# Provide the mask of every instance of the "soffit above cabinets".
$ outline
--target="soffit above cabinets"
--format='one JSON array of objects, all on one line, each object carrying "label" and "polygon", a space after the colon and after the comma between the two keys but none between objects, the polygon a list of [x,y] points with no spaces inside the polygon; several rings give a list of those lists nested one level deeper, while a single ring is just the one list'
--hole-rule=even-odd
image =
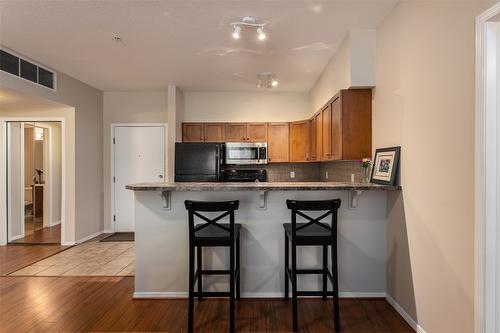
[{"label": "soffit above cabinets", "polygon": [[[163,89],[169,84],[175,84],[185,90],[212,91],[257,91],[255,79],[257,73],[273,72],[281,79],[276,91],[305,91],[310,89],[350,29],[375,28],[392,9],[397,1],[269,1],[34,1],[0,1],[0,44],[58,71],[65,73],[102,90],[136,90]],[[233,39],[231,23],[248,14],[266,22],[266,41],[260,41],[255,38]]]}]

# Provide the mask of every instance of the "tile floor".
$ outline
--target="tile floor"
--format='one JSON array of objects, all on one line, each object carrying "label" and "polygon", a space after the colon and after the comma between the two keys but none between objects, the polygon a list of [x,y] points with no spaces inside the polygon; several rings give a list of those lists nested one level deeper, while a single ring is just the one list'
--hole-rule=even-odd
[{"label": "tile floor", "polygon": [[76,246],[9,274],[13,276],[134,276],[134,242],[105,242],[91,241]]}]

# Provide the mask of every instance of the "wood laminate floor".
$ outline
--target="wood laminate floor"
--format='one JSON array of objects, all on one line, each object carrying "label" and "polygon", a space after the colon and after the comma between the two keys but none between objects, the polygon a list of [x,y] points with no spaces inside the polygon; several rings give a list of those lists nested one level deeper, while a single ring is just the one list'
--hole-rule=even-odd
[{"label": "wood laminate floor", "polygon": [[50,227],[44,228],[40,226],[33,226],[33,223],[27,222],[25,225],[25,237],[15,240],[10,243],[15,244],[60,244],[61,240],[61,226],[60,224]]},{"label": "wood laminate floor", "polygon": [[29,245],[10,245],[6,246],[0,246],[0,275],[6,275],[15,271],[23,268],[38,261],[53,255],[71,247],[72,246],[50,245],[39,245],[35,246]]},{"label": "wood laminate floor", "polygon": [[[132,296],[134,287],[134,277],[31,277],[1,276],[0,281],[0,332],[74,332],[78,331],[123,332],[186,332],[187,300],[134,300]],[[341,299],[342,333],[408,333],[413,331],[385,299]],[[276,299],[243,299],[237,303],[237,331],[252,332],[287,332],[291,330],[291,303]],[[299,300],[299,323],[301,332],[332,332],[332,301],[307,298]],[[228,332],[228,301],[223,299],[211,299],[195,303],[195,332]],[[9,271],[13,265],[28,265],[37,260],[32,251],[40,250],[39,257],[56,250],[53,246],[18,246],[0,246],[3,272]],[[5,260],[11,263],[4,265]]]}]

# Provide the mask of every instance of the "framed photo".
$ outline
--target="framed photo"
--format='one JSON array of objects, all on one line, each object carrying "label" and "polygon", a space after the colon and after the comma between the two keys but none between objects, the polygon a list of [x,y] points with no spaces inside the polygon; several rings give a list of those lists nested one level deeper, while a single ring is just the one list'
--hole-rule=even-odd
[{"label": "framed photo", "polygon": [[371,178],[371,182],[374,183],[386,185],[394,185],[399,166],[400,153],[401,147],[397,146],[398,147],[393,147],[378,149],[376,149],[372,170]]}]

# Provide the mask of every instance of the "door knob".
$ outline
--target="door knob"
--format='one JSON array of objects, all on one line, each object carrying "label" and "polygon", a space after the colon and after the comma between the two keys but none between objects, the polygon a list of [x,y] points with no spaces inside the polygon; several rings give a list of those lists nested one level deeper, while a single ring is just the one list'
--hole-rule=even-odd
[{"label": "door knob", "polygon": [[163,177],[163,175],[158,175],[158,176],[161,180]]}]

